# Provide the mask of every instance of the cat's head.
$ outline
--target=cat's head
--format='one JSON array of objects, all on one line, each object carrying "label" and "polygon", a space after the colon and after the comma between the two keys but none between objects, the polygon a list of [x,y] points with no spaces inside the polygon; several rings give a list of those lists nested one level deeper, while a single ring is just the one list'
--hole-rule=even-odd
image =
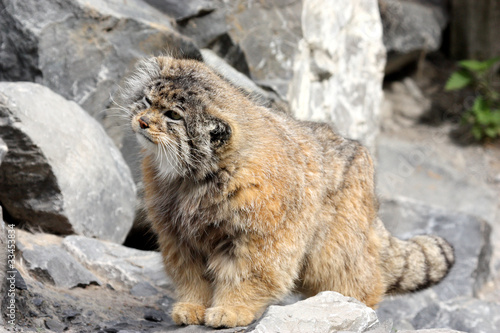
[{"label": "cat's head", "polygon": [[203,63],[195,60],[185,60],[168,57],[157,57],[144,60],[139,64],[135,73],[127,82],[127,87],[124,91],[124,98],[130,112],[130,124],[145,153],[151,155],[155,160],[159,177],[183,177],[202,178],[217,170],[221,152],[231,141],[234,133],[231,118],[226,111],[231,100],[228,90],[234,89]]}]

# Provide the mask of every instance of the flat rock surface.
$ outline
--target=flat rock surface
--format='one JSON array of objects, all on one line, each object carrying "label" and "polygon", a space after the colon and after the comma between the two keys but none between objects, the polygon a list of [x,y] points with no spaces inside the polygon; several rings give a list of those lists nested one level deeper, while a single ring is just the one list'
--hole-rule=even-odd
[{"label": "flat rock surface", "polygon": [[66,252],[57,246],[39,247],[41,246],[30,246],[30,249],[26,248],[23,243],[19,243],[19,248],[23,254],[22,256],[30,270],[42,281],[46,283],[52,283],[56,286],[65,288],[84,287],[93,284],[100,284],[99,279],[82,266],[82,265]]},{"label": "flat rock surface", "polygon": [[171,287],[171,282],[164,272],[161,256],[158,252],[150,251],[143,251],[122,246],[109,242],[103,242],[90,238],[79,236],[67,236],[62,242],[63,247],[74,256],[88,268],[96,272],[101,276],[106,277],[112,285],[125,285],[130,288],[140,283],[147,281],[154,285],[162,287]]},{"label": "flat rock surface", "polygon": [[452,327],[465,332],[478,333],[498,332],[500,327],[500,305],[495,302],[489,302],[476,299],[466,298],[462,298],[456,300],[429,306],[420,311],[412,321],[413,325],[423,328],[430,328],[440,326]]},{"label": "flat rock surface", "polygon": [[484,170],[486,162],[479,159],[470,159],[467,153],[455,146],[446,143],[446,138],[441,134],[435,133],[418,141],[399,139],[381,134],[378,139],[377,150],[377,189],[380,196],[384,198],[393,198],[397,196],[403,196],[450,210],[456,210],[481,217],[491,223],[495,221],[498,215],[498,192],[491,188]]},{"label": "flat rock surface", "polygon": [[18,83],[0,82],[0,136],[9,148],[0,168],[0,200],[5,210],[16,220],[44,230],[62,234],[75,233],[114,241],[118,243],[123,242],[132,225],[134,214],[135,188],[130,171],[120,153],[98,122],[90,116],[75,103],[66,100],[46,87],[28,82]]},{"label": "flat rock surface", "polygon": [[250,327],[252,333],[291,332],[289,333],[302,332],[309,332],[314,333],[340,331],[346,331],[363,332],[369,330],[378,324],[378,320],[375,311],[356,300],[334,292],[322,292],[317,295],[290,305],[282,306],[271,306],[259,321]]}]

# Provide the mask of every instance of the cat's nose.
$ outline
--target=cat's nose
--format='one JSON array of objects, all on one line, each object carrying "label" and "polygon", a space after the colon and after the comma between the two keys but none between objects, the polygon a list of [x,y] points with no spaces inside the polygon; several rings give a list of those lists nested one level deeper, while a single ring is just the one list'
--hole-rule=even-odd
[{"label": "cat's nose", "polygon": [[149,128],[149,119],[146,117],[140,117],[138,121],[141,129],[144,129]]}]

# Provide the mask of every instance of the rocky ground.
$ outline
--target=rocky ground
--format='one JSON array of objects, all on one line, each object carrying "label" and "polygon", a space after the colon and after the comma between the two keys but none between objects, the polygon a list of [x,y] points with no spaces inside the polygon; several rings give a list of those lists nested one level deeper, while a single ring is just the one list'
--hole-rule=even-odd
[{"label": "rocky ground", "polygon": [[[15,230],[17,270],[2,269],[10,279],[3,287],[5,291],[0,321],[7,329],[43,332],[196,332],[213,330],[199,326],[176,327],[168,316],[174,297],[172,284],[164,274],[159,253],[137,249],[154,248],[152,237],[139,234],[140,218],[133,220],[134,212],[140,205],[140,174],[137,161],[137,145],[115,116],[117,92],[138,58],[166,51],[202,59],[244,90],[261,95],[266,104],[305,119],[333,121],[342,134],[363,141],[376,156],[378,194],[381,200],[381,216],[388,229],[401,238],[423,233],[435,233],[448,239],[455,247],[457,262],[447,278],[434,288],[410,295],[387,298],[375,312],[356,301],[330,291],[304,301],[292,294],[279,305],[270,307],[261,319],[248,327],[218,330],[224,332],[312,332],[343,331],[380,333],[393,332],[495,332],[500,330],[500,155],[498,143],[463,145],[466,135],[457,131],[456,117],[468,103],[467,94],[445,94],[442,88],[454,65],[436,52],[424,58],[424,54],[438,50],[448,14],[443,1],[371,0],[286,0],[264,1],[193,0],[184,2],[148,0],[107,1],[87,0],[0,0],[0,81],[0,98],[0,203],[4,211],[0,230]],[[0,236],[0,245],[6,248],[6,240]],[[381,90],[384,67],[387,75]],[[8,310],[12,300],[16,310]]]}]

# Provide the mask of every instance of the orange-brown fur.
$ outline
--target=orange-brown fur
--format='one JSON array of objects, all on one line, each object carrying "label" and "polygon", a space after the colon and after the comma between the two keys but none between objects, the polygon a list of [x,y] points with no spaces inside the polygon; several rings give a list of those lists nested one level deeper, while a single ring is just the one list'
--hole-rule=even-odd
[{"label": "orange-brown fur", "polygon": [[[392,238],[377,217],[377,202],[374,186],[372,161],[366,149],[356,142],[339,137],[327,124],[298,121],[285,114],[273,111],[257,104],[201,62],[160,57],[147,60],[131,82],[130,97],[132,127],[144,145],[143,173],[146,207],[158,239],[166,270],[176,285],[178,303],[173,307],[172,317],[177,324],[204,324],[215,327],[247,325],[261,314],[267,305],[294,290],[309,296],[325,290],[333,290],[358,299],[373,308],[386,293],[410,291],[438,281],[444,276],[453,262],[452,248],[439,238],[424,238],[424,247]],[[159,156],[164,153],[156,147],[166,137],[175,143],[170,146],[175,152],[169,153],[175,167],[165,167]],[[428,266],[414,268],[418,277],[404,278],[408,271],[407,257],[417,251]],[[166,116],[170,109],[182,115],[179,121]],[[422,271],[434,270],[434,265],[442,269],[432,277]],[[148,103],[140,104],[141,95],[147,96]],[[426,258],[432,251],[434,258]]]}]

